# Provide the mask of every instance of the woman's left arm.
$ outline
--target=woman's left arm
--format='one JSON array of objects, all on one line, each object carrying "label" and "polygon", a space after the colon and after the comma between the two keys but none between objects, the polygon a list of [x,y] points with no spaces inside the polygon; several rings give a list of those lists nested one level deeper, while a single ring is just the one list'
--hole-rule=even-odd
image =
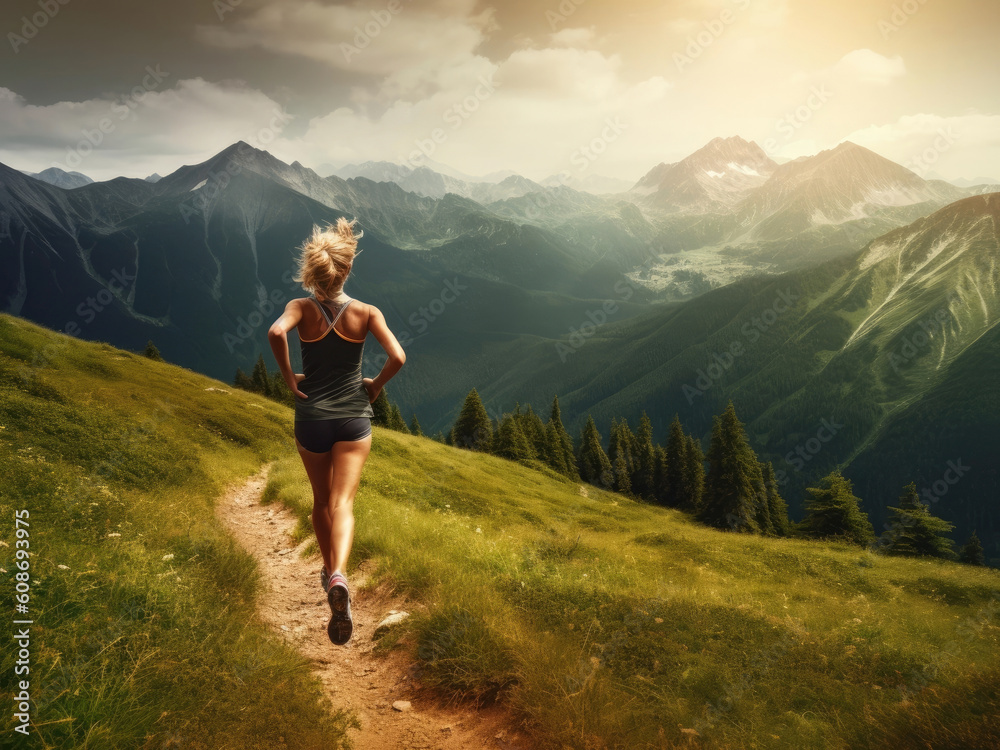
[{"label": "woman's left arm", "polygon": [[298,325],[302,318],[301,308],[297,299],[293,299],[288,302],[282,315],[273,323],[268,332],[269,343],[282,376],[286,384],[295,396],[306,398],[308,397],[298,389],[298,382],[303,379],[304,375],[293,373],[290,362],[287,333]]}]

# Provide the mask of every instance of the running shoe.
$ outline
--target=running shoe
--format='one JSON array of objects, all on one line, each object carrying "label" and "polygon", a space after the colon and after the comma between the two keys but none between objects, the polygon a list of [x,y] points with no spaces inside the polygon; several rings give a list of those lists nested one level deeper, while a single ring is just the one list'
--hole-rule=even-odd
[{"label": "running shoe", "polygon": [[321,585],[325,593],[329,588],[329,581],[330,577],[324,565],[321,569],[320,573]]},{"label": "running shoe", "polygon": [[335,573],[330,576],[327,596],[331,611],[331,618],[328,625],[328,635],[332,643],[336,645],[344,645],[350,640],[353,629],[350,606],[350,597],[346,579],[342,574]]}]

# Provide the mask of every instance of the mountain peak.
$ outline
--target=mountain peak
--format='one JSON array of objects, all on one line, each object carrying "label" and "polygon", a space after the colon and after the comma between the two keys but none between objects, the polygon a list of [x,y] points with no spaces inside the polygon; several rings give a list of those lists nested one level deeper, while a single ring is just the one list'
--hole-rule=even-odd
[{"label": "mountain peak", "polygon": [[743,146],[748,147],[752,146],[757,147],[756,143],[752,141],[748,141],[737,135],[734,136],[713,138],[705,147],[717,147],[723,145]]},{"label": "mountain peak", "polygon": [[727,211],[746,196],[749,191],[763,184],[778,166],[755,142],[746,140],[739,136],[715,138],[683,160],[673,164],[660,164],[644,176],[632,190],[641,193],[646,193],[654,205],[674,211]]},{"label": "mountain peak", "polygon": [[924,203],[944,205],[968,194],[952,186],[931,184],[909,169],[853,142],[846,141],[812,156],[802,157],[778,167],[766,184],[740,207],[743,226],[754,226],[752,236],[759,240],[783,240],[812,227],[885,217],[887,209],[899,209]]},{"label": "mountain peak", "polygon": [[757,167],[763,168],[767,173],[772,171],[778,165],[771,160],[759,145],[752,141],[747,141],[739,136],[734,136],[726,138],[719,137],[714,139],[681,162],[695,163],[700,165],[707,162],[709,166],[721,167],[732,163],[749,167],[758,173]]},{"label": "mountain peak", "polygon": [[240,140],[219,152],[205,161],[194,165],[185,165],[156,183],[162,193],[183,193],[195,190],[210,182],[218,187],[227,185],[230,178],[240,174],[257,174],[287,185],[301,187],[303,180],[319,179],[312,171],[300,166],[290,166],[267,151],[256,148],[244,141]]}]

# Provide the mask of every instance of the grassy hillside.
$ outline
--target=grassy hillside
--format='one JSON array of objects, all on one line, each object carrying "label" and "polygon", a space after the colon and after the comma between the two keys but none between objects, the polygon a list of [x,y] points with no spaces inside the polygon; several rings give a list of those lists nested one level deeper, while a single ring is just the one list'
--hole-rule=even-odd
[{"label": "grassy hillside", "polygon": [[[376,578],[426,602],[428,608],[385,645],[412,650],[423,681],[459,698],[505,701],[522,713],[545,747],[598,748],[821,748],[996,747],[1000,741],[1000,573],[943,562],[885,558],[848,546],[735,535],[698,526],[685,516],[564,480],[549,472],[379,429],[356,503],[357,539],[352,566],[367,558],[377,563]],[[256,581],[253,564],[216,526],[210,506],[225,484],[276,458],[265,497],[296,509],[306,538],[311,495],[290,437],[291,411],[243,393],[207,390],[221,383],[104,346],[76,341],[0,316],[0,448],[3,452],[0,504],[7,531],[16,507],[32,511],[33,676],[40,730],[51,747],[161,747],[168,743],[205,747],[328,747],[342,731],[348,717],[323,718],[304,665],[260,628],[251,614]]]},{"label": "grassy hillside", "polygon": [[[516,402],[544,408],[558,392],[565,426],[576,437],[589,415],[605,437],[612,418],[626,417],[635,428],[643,410],[650,416],[655,440],[664,441],[674,413],[697,437],[708,438],[714,416],[732,399],[761,458],[773,462],[793,517],[802,518],[805,489],[836,468],[853,478],[878,528],[906,483],[948,489],[947,501],[938,503],[939,514],[954,525],[959,544],[977,530],[991,559],[1000,559],[1000,519],[989,508],[998,486],[992,458],[1000,431],[1000,396],[995,375],[996,323],[1000,314],[1000,275],[996,261],[1000,240],[1000,193],[958,202],[875,241],[854,256],[776,277],[747,278],[679,305],[663,306],[626,318],[620,317],[560,342],[528,338],[495,346],[481,361],[498,374],[474,383],[490,414],[511,410]],[[975,465],[961,483],[943,484],[948,460]],[[440,428],[418,408],[421,423],[429,432]],[[839,426],[816,438],[825,421]]]},{"label": "grassy hillside", "polygon": [[[12,743],[24,748],[327,748],[340,746],[349,717],[326,710],[307,664],[254,618],[258,579],[253,559],[219,530],[211,508],[225,485],[257,471],[262,462],[289,453],[291,421],[288,410],[250,394],[221,392],[218,381],[104,345],[82,342],[3,314],[0,320],[0,506],[4,599],[12,612],[15,568],[15,511],[29,510],[30,576],[30,688],[33,724],[30,741]],[[11,709],[16,649],[9,620],[0,639],[0,693],[5,705],[0,728],[5,738],[15,738]]]},{"label": "grassy hillside", "polygon": [[[1000,733],[1000,573],[945,562],[887,558],[844,545],[742,536],[701,527],[679,512],[655,508],[494,457],[466,452],[416,437],[379,430],[357,500],[356,563],[367,557],[379,561],[379,577],[431,605],[399,643],[414,650],[425,680],[465,698],[510,701],[535,723],[551,747],[595,748],[724,747],[810,748],[997,747]],[[303,539],[310,534],[311,495],[295,456],[286,458],[272,471],[265,497],[297,510]]]}]

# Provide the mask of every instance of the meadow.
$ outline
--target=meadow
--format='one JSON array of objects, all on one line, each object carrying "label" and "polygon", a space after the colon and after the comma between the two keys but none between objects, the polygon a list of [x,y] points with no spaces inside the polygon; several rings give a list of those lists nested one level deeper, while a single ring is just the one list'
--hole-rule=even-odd
[{"label": "meadow", "polygon": [[260,583],[253,558],[222,532],[213,514],[213,504],[226,485],[256,472],[261,463],[287,453],[292,427],[285,408],[183,369],[102,344],[83,342],[3,314],[0,318],[0,504],[5,597],[13,610],[15,533],[14,512],[28,510],[30,537],[30,686],[32,723],[29,738],[14,733],[13,705],[15,653],[11,627],[3,627],[0,675],[5,710],[0,720],[5,746],[48,748],[328,748],[341,746],[352,718],[321,701],[321,691],[304,659],[259,623],[254,611]]},{"label": "meadow", "polygon": [[[936,560],[887,557],[843,544],[743,535],[703,527],[684,514],[568,480],[534,462],[517,463],[378,428],[355,506],[357,525],[351,568],[368,559],[374,570],[368,585],[389,587],[422,603],[416,615],[382,640],[382,650],[405,649],[414,659],[422,683],[469,707],[495,701],[507,704],[546,748],[994,748],[1000,744],[1000,572]],[[4,569],[12,575],[13,511],[31,510],[32,710],[41,747],[335,747],[352,718],[323,702],[306,663],[261,625],[253,611],[261,590],[253,560],[220,530],[211,508],[225,487],[272,463],[264,501],[285,503],[299,515],[299,538],[310,537],[311,494],[291,438],[291,409],[203,376],[102,344],[82,342],[5,315],[0,317],[0,512],[4,527]],[[6,634],[2,665],[4,699],[12,686],[13,659]]]}]

